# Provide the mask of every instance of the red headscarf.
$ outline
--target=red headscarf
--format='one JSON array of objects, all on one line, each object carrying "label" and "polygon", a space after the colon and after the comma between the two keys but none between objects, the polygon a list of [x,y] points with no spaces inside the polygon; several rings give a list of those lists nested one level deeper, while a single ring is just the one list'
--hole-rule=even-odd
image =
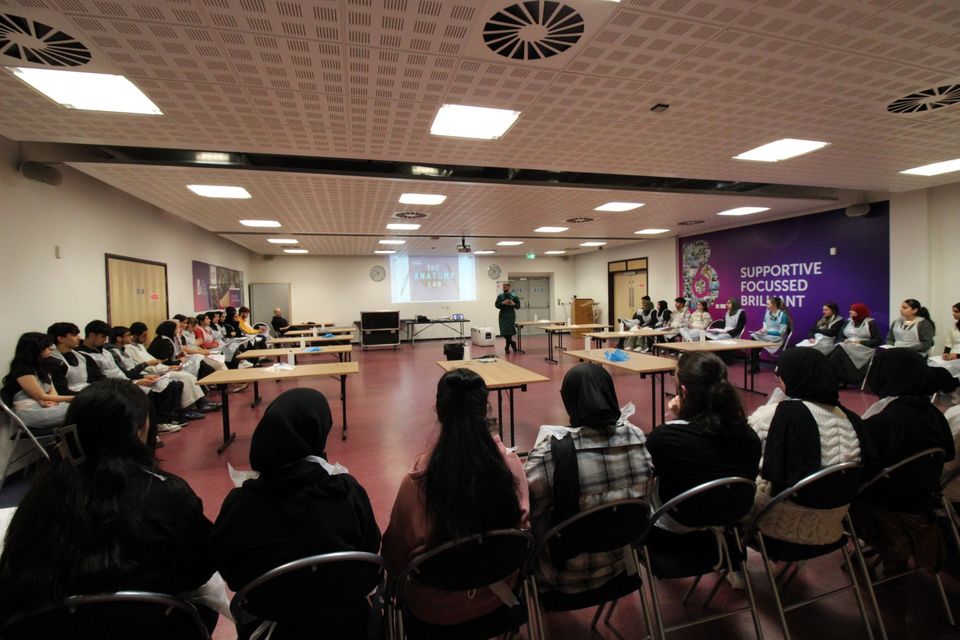
[{"label": "red headscarf", "polygon": [[859,326],[866,318],[870,317],[870,312],[868,307],[862,303],[855,303],[851,305],[850,309],[857,313],[856,318],[854,318],[854,326]]}]

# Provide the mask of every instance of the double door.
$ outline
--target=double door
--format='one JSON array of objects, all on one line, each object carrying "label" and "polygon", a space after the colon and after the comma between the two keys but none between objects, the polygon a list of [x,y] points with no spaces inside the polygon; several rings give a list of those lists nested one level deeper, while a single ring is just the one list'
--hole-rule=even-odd
[{"label": "double door", "polygon": [[550,295],[549,278],[541,278],[516,278],[511,280],[513,292],[520,297],[521,304],[516,313],[517,321],[526,321],[550,319]]}]

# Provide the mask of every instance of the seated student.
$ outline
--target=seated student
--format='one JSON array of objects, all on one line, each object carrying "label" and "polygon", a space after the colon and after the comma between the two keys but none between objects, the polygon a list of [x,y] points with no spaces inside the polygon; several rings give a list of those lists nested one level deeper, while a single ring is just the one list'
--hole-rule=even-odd
[{"label": "seated student", "polygon": [[808,338],[797,343],[798,347],[812,348],[826,355],[833,351],[836,344],[836,339],[843,327],[843,320],[839,313],[839,309],[836,303],[828,302],[823,306],[822,315],[808,333]]},{"label": "seated student", "polygon": [[207,313],[201,313],[196,316],[196,323],[194,329],[194,333],[196,345],[204,349],[210,350],[215,349],[220,346],[219,342],[214,336],[211,326],[213,314]]},{"label": "seated student", "polygon": [[709,299],[697,300],[695,311],[690,314],[687,327],[680,329],[680,335],[684,341],[697,341],[701,339],[701,335],[705,339],[707,329],[713,321],[712,317],[709,312]]},{"label": "seated student", "polygon": [[[325,458],[326,441],[333,423],[329,406],[323,394],[313,389],[301,388],[285,391],[270,404],[253,433],[249,454],[251,467],[260,475],[230,492],[224,502],[212,531],[211,546],[216,556],[216,566],[232,590],[237,591],[270,569],[304,557],[341,551],[362,551],[378,553],[381,537],[367,494],[361,485],[339,465],[331,465]],[[320,617],[323,603],[304,602],[303,628],[279,626],[274,637],[307,637],[306,632],[317,629],[310,617]],[[333,613],[347,620],[365,617],[363,608],[359,612],[322,612],[327,621]],[[297,602],[297,594],[285,593],[278,596]],[[325,628],[324,633],[332,638],[342,635]]]},{"label": "seated student", "polygon": [[929,311],[914,299],[907,299],[900,305],[900,317],[893,321],[887,336],[886,344],[898,347],[911,349],[925,355],[929,352],[933,345],[935,330],[935,325],[930,317]]},{"label": "seated student", "polygon": [[[579,364],[568,371],[562,382],[561,396],[570,420],[570,428],[543,426],[524,466],[530,489],[531,521],[534,534],[539,537],[559,523],[585,509],[622,499],[646,498],[653,469],[643,433],[622,417],[612,378],[605,368],[591,364]],[[623,552],[619,551],[604,553],[582,554],[569,559],[564,563],[555,563],[549,558],[542,559],[536,568],[538,587],[547,590],[576,593],[600,587],[625,570]]]},{"label": "seated student", "polygon": [[103,345],[104,351],[112,356],[118,367],[131,379],[152,369],[155,374],[167,376],[182,383],[183,387],[180,402],[181,409],[187,410],[192,408],[200,412],[211,412],[221,408],[221,404],[208,401],[203,390],[197,382],[196,378],[188,373],[170,368],[155,359],[146,361],[137,362],[128,354],[127,346],[133,343],[133,337],[129,328],[121,326],[111,328],[110,341]]},{"label": "seated student", "polygon": [[[715,354],[693,352],[680,357],[676,373],[678,393],[670,403],[670,410],[679,418],[651,431],[646,443],[654,466],[656,481],[650,507],[654,510],[676,496],[703,483],[727,477],[741,477],[753,480],[757,476],[761,454],[760,438],[748,425],[739,396],[727,379],[727,366]],[[645,541],[653,551],[682,550],[688,541],[684,536],[696,530],[667,515],[658,521]],[[711,533],[705,542],[717,548]]]},{"label": "seated student", "polygon": [[858,384],[862,381],[876,349],[881,344],[881,336],[877,324],[870,316],[870,310],[863,303],[855,303],[850,306],[849,319],[843,326],[841,333],[843,339],[828,353],[828,360],[841,385]]},{"label": "seated student", "polygon": [[664,325],[670,330],[662,336],[666,340],[671,340],[680,335],[680,330],[688,326],[690,319],[690,312],[685,298],[679,297],[675,299],[675,308],[667,325]]},{"label": "seated student", "polygon": [[656,310],[656,319],[654,327],[659,329],[669,327],[672,317],[672,313],[668,306],[667,301],[663,300],[657,301]]},{"label": "seated student", "polygon": [[182,352],[190,356],[199,356],[202,363],[198,370],[198,377],[202,378],[216,370],[222,370],[226,368],[225,363],[211,356],[211,351],[198,343],[196,335],[197,322],[196,318],[188,318],[177,314],[183,320],[177,320],[179,327],[177,338]]},{"label": "seated student", "polygon": [[238,326],[243,334],[252,335],[256,335],[260,332],[253,328],[250,322],[250,308],[243,306],[238,309]]},{"label": "seated student", "polygon": [[[643,296],[641,299],[641,307],[637,309],[631,319],[623,319],[625,328],[629,330],[636,328],[652,328],[656,321],[656,316],[653,304],[649,296]],[[632,349],[636,351],[643,351],[642,347],[638,346],[638,341],[646,342],[646,338],[639,338],[635,336],[631,336],[621,341],[620,348]]]},{"label": "seated student", "polygon": [[66,322],[58,322],[48,327],[47,333],[54,342],[55,349],[51,351],[50,357],[44,362],[44,366],[50,374],[51,380],[58,394],[66,396],[76,394],[91,383],[104,378],[99,368],[95,362],[76,350],[81,343],[80,330],[75,324]]},{"label": "seated student", "polygon": [[174,320],[167,320],[159,324],[155,331],[155,337],[148,347],[148,352],[168,366],[179,365],[181,370],[201,379],[213,371],[210,367],[205,365],[199,355],[186,354],[180,341],[180,324]]},{"label": "seated student", "polygon": [[[943,414],[948,423],[953,437],[955,450],[960,452],[960,405],[956,405],[951,407]],[[944,494],[951,503],[960,503],[960,479],[956,479],[944,488]],[[960,454],[944,465],[942,480],[945,480],[960,467]]]},{"label": "seated student", "polygon": [[945,341],[943,355],[930,359],[930,365],[946,368],[955,378],[960,378],[960,303],[956,303],[951,308],[954,323],[950,326],[947,337]]},{"label": "seated student", "polygon": [[[167,374],[180,381],[186,386],[197,385],[197,375],[182,367],[182,362],[175,357],[166,359],[155,357],[148,349],[148,344],[162,351],[165,355],[169,355],[171,347],[176,353],[176,344],[173,339],[156,344],[156,340],[150,341],[147,326],[141,322],[134,322],[131,326],[132,341],[124,346],[124,352],[136,362],[148,362],[147,372],[163,375]],[[174,336],[176,323],[172,321],[166,321],[172,323],[165,328],[169,334],[172,325]],[[238,362],[232,362],[233,366],[227,363],[228,368],[236,368]],[[248,385],[242,385],[244,389]],[[199,372],[200,367],[196,367]],[[198,388],[202,393],[202,388]]]},{"label": "seated student", "polygon": [[282,310],[276,307],[273,311],[273,316],[271,320],[271,324],[274,331],[277,336],[282,336],[286,331],[290,329],[290,323],[282,315]]},{"label": "seated student", "polygon": [[222,325],[224,338],[233,338],[240,337],[244,334],[240,329],[237,314],[237,309],[232,306],[225,307],[224,318]]},{"label": "seated student", "polygon": [[50,374],[43,362],[50,357],[54,347],[52,339],[48,335],[37,332],[28,332],[19,337],[8,374],[3,378],[3,386],[0,395],[4,401],[29,428],[50,428],[62,426],[69,404],[73,396],[59,394],[53,386]]},{"label": "seated student", "polygon": [[207,311],[205,315],[209,318],[210,322],[209,327],[214,339],[219,343],[224,339],[224,330],[222,323],[223,313],[217,309],[213,311]]},{"label": "seated student", "polygon": [[[767,504],[772,497],[819,469],[843,462],[859,462],[869,448],[863,441],[862,421],[858,416],[840,405],[836,379],[824,355],[812,349],[789,349],[783,353],[775,372],[786,399],[761,406],[748,419],[749,424],[759,435],[764,447],[755,513]],[[845,507],[829,510],[814,510],[787,500],[765,517],[760,530],[770,537],[794,543],[816,545],[832,543],[841,536]]]},{"label": "seated student", "polygon": [[69,447],[70,455],[43,467],[12,518],[0,563],[0,622],[14,614],[48,607],[71,595],[133,590],[182,595],[202,586],[214,572],[209,543],[210,522],[204,516],[201,501],[183,479],[161,470],[146,443],[150,408],[145,394],[125,381],[104,379],[88,386],[75,397],[66,416],[67,424],[76,425],[74,446]]},{"label": "seated student", "polygon": [[706,335],[707,339],[714,340],[722,339],[727,340],[740,337],[746,324],[746,313],[741,307],[740,299],[731,298],[726,301],[726,312],[723,318],[724,322],[723,328],[717,329],[707,330]]},{"label": "seated student", "polygon": [[[876,454],[867,471],[868,478],[911,455],[927,449],[940,448],[945,451],[945,462],[955,458],[955,444],[948,422],[939,409],[930,402],[932,375],[923,357],[915,351],[903,347],[878,351],[871,368],[870,386],[880,398],[888,400],[882,409],[863,422]],[[940,507],[936,495],[942,470],[942,462],[935,467],[895,482],[881,480],[858,498],[851,509],[858,535],[878,551],[885,572],[891,575],[906,569],[911,556],[922,566],[933,569],[942,563],[942,542],[938,525],[932,515],[932,510]]]},{"label": "seated student", "polygon": [[[441,429],[432,450],[419,456],[402,480],[383,539],[382,555],[396,576],[416,556],[444,543],[469,535],[496,529],[529,526],[527,481],[518,457],[507,450],[498,437],[489,432],[487,424],[488,390],[481,377],[468,369],[456,369],[443,375],[438,383],[436,409]],[[407,607],[417,618],[434,625],[452,625],[487,614],[502,606],[502,600],[489,587],[467,592],[438,591],[412,582],[403,596]]]},{"label": "seated student", "polygon": [[84,331],[85,338],[77,350],[97,365],[103,377],[131,382],[149,392],[150,401],[154,403],[160,423],[159,431],[163,433],[179,431],[184,422],[180,419],[191,420],[203,419],[204,415],[198,411],[191,410],[189,404],[185,410],[180,411],[184,385],[174,380],[160,383],[157,375],[148,374],[141,377],[139,372],[121,369],[110,353],[103,349],[110,332],[110,327],[104,321],[94,320],[87,324]]},{"label": "seated student", "polygon": [[[773,346],[763,348],[772,354],[779,350],[789,330],[790,322],[781,297],[773,296],[768,299],[767,310],[764,315],[762,328],[758,331],[750,333],[751,340],[777,343]],[[751,349],[750,354],[753,372],[759,372],[759,350]]]}]

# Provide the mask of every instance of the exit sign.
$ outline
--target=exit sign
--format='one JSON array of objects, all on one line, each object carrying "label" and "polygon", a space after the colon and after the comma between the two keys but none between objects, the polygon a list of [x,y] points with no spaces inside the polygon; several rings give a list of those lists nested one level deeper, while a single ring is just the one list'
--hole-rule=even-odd
[{"label": "exit sign", "polygon": [[536,254],[532,252],[526,254],[526,259],[531,260],[535,259],[536,258]]}]

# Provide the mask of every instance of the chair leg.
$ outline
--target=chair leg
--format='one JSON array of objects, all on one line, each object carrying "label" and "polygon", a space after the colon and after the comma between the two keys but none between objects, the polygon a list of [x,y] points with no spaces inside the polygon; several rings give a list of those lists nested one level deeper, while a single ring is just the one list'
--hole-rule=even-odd
[{"label": "chair leg", "polygon": [[545,640],[546,636],[541,607],[539,602],[538,591],[535,578],[532,574],[528,579],[528,587],[530,596],[533,601],[533,607],[532,611],[534,622],[536,636],[531,635],[531,640]]},{"label": "chair leg", "polygon": [[852,560],[846,546],[840,548],[847,568],[857,603],[869,640],[873,640],[874,635],[865,604],[856,575]]},{"label": "chair leg", "polygon": [[953,540],[955,544],[958,555],[960,555],[960,530],[958,530],[958,518],[960,518],[956,513],[952,504],[946,496],[942,496],[941,498],[946,517],[948,521]]},{"label": "chair leg", "polygon": [[[853,546],[854,554],[861,572],[865,581],[865,588],[870,605],[879,628],[880,635],[883,640],[887,640],[887,635],[881,612],[878,604],[865,557],[851,517],[847,514],[844,519],[847,528],[849,532]],[[855,576],[851,572],[851,578],[855,580]]]},{"label": "chair leg", "polygon": [[718,578],[703,604],[702,603],[702,608],[707,608],[710,604],[724,581],[730,573],[730,568],[726,568],[721,572],[719,573]]},{"label": "chair leg", "polygon": [[18,430],[14,424],[12,428],[16,429],[16,433],[12,439],[12,441],[5,465],[4,466],[2,476],[0,476],[0,490],[1,492],[9,472],[10,466],[14,459],[14,453],[15,453],[22,435],[19,429]]},{"label": "chair leg", "polygon": [[[609,626],[613,613],[620,599],[618,599],[611,602],[609,607],[604,618],[604,624]],[[648,622],[645,620],[645,624]],[[640,595],[643,597],[643,594]]]},{"label": "chair leg", "polygon": [[[657,589],[656,580],[652,572],[652,566],[648,548],[644,545],[643,551],[646,570],[649,577],[648,581],[653,607],[654,623],[656,630],[656,636],[651,632],[650,634],[651,638],[655,637],[661,640],[665,640],[666,634],[662,618],[662,613],[659,601],[659,597]],[[648,627],[648,633],[651,628]]]},{"label": "chair leg", "polygon": [[591,621],[590,627],[591,631],[595,629],[598,621],[608,603],[603,601],[597,608],[593,617]]},{"label": "chair leg", "polygon": [[939,573],[939,572],[933,574],[940,594],[949,625],[952,627],[956,626],[955,620],[950,603]]},{"label": "chair leg", "polygon": [[684,604],[686,604],[690,597],[694,592],[699,584],[703,576],[701,575],[696,576],[694,580],[683,596],[681,602]]},{"label": "chair leg", "polygon": [[757,533],[757,539],[758,545],[764,566],[773,595],[775,607],[781,626],[785,640],[791,639],[778,587],[770,560],[767,553],[762,533]]}]

